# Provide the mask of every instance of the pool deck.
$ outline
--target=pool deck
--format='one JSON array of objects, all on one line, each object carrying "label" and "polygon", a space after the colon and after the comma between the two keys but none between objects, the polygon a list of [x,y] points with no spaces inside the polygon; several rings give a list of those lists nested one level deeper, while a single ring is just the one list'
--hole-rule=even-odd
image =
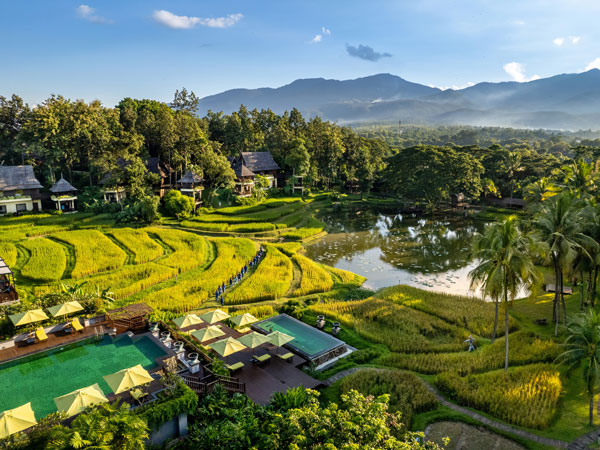
[{"label": "pool deck", "polygon": [[29,344],[19,341],[15,342],[15,345],[0,350],[0,363],[6,362],[26,356],[31,355],[72,343],[94,336],[99,332],[103,334],[106,330],[104,326],[99,324],[91,326],[85,327],[81,332],[66,334],[62,332],[48,333],[48,340],[44,342],[40,342]]}]

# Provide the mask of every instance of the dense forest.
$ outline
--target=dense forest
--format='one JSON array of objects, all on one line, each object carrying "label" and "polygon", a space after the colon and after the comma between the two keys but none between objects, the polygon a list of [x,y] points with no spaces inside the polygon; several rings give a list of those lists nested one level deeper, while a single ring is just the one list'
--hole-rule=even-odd
[{"label": "dense forest", "polygon": [[172,168],[171,182],[175,182],[186,170],[193,169],[203,178],[206,192],[231,189],[235,176],[228,160],[244,151],[270,151],[282,170],[282,176],[304,175],[306,187],[367,193],[373,190],[434,207],[454,194],[461,193],[474,201],[482,197],[508,198],[526,196],[529,185],[551,178],[561,180],[577,169],[574,159],[595,159],[600,148],[600,138],[593,132],[563,133],[540,130],[519,130],[503,128],[443,127],[435,129],[415,126],[375,125],[356,128],[344,127],[317,118],[305,119],[296,108],[279,116],[270,110],[248,110],[242,105],[238,111],[228,115],[211,111],[203,118],[195,114],[199,98],[182,88],[170,104],[149,100],[124,99],[113,109],[98,102],[72,101],[60,96],[53,96],[31,108],[15,95],[8,99],[0,96],[0,161],[4,164],[32,164],[40,180],[47,186],[62,174],[78,188],[94,185],[109,173],[111,183],[129,186],[133,198],[151,195],[152,174],[148,173],[145,164],[149,157],[157,157]]}]

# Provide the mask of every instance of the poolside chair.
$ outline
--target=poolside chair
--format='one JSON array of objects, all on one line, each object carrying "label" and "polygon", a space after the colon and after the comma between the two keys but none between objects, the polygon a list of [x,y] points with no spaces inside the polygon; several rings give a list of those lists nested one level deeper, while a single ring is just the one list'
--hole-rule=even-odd
[{"label": "poolside chair", "polygon": [[35,332],[35,336],[36,336],[38,342],[43,342],[48,340],[48,337],[45,332],[43,327],[38,327]]},{"label": "poolside chair", "polygon": [[268,354],[264,354],[259,356],[257,355],[253,355],[252,360],[255,364],[261,365],[266,363],[271,359],[271,355]]},{"label": "poolside chair", "polygon": [[74,330],[78,332],[82,332],[84,329],[79,320],[80,319],[74,319],[71,323],[72,326]]},{"label": "poolside chair", "polygon": [[291,363],[293,360],[294,353],[288,352],[284,354],[278,354],[278,357],[284,361]]},{"label": "poolside chair", "polygon": [[238,362],[232,365],[226,364],[225,363],[225,367],[232,373],[236,372],[244,367],[244,363],[242,362]]},{"label": "poolside chair", "polygon": [[141,405],[148,399],[148,393],[140,388],[135,388],[130,391],[130,393],[131,397],[135,400]]}]

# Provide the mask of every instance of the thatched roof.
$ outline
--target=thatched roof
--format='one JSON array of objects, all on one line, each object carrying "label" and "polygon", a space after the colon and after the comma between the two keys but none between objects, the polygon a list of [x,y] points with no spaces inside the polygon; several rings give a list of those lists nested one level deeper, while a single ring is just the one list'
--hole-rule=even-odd
[{"label": "thatched roof", "polygon": [[250,177],[254,177],[255,175],[243,162],[242,158],[234,158],[230,160],[231,166],[237,178]]},{"label": "thatched roof", "polygon": [[78,190],[74,187],[62,177],[50,188],[50,192],[58,194],[63,193],[70,192],[74,192]]},{"label": "thatched roof", "polygon": [[169,174],[175,171],[167,164],[163,162],[157,157],[149,157],[145,165],[147,170],[151,173],[157,174],[163,178],[168,178]]},{"label": "thatched roof", "polygon": [[242,152],[241,154],[244,165],[253,172],[269,171],[274,170],[280,170],[280,168],[273,158],[270,152]]},{"label": "thatched roof", "polygon": [[43,187],[35,177],[32,165],[14,166],[6,166],[0,165],[0,191],[8,191],[32,189],[39,189]]},{"label": "thatched roof", "polygon": [[195,173],[191,171],[187,171],[183,177],[179,180],[178,179],[178,183],[193,184],[201,183],[202,182],[202,178]]}]

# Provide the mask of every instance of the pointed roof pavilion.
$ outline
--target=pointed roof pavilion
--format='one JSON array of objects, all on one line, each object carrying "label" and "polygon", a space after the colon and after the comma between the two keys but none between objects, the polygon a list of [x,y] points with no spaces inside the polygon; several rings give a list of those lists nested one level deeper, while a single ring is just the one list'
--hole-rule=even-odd
[{"label": "pointed roof pavilion", "polygon": [[78,190],[73,186],[61,176],[61,178],[50,188],[50,192],[55,193],[53,194],[58,194],[70,192],[75,192]]}]

